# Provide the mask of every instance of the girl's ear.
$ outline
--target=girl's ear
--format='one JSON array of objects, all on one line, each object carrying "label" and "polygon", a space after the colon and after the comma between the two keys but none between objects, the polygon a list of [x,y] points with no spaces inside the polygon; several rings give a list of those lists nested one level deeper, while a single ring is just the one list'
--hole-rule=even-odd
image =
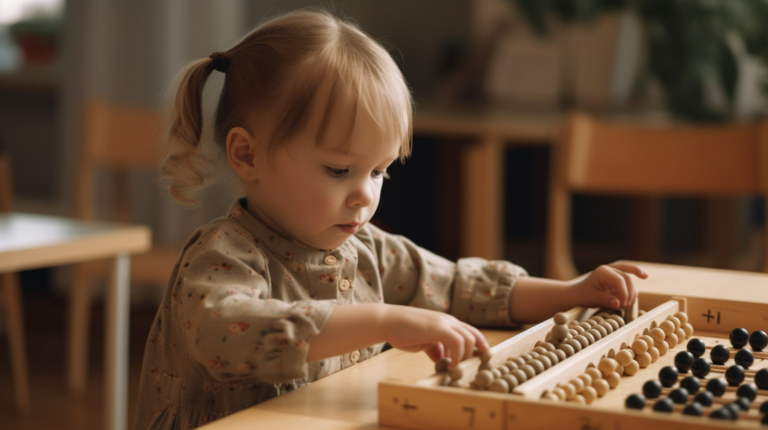
[{"label": "girl's ear", "polygon": [[226,149],[228,161],[231,166],[241,179],[245,181],[254,181],[258,180],[257,158],[259,155],[259,149],[257,140],[250,132],[241,127],[234,127],[228,132],[226,140]]}]

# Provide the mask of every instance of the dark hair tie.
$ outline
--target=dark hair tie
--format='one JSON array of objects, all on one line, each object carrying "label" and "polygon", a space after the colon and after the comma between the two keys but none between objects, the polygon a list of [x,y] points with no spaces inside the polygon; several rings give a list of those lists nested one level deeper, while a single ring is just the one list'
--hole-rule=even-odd
[{"label": "dark hair tie", "polygon": [[212,60],[210,63],[213,69],[223,73],[227,73],[226,72],[232,60],[226,56],[224,52],[215,52],[208,57]]}]

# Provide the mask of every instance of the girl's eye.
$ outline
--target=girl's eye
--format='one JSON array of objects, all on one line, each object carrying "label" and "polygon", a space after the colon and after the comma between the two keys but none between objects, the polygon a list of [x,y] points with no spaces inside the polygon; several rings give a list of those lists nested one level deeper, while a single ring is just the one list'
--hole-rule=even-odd
[{"label": "girl's eye", "polygon": [[377,179],[380,178],[389,179],[390,177],[386,171],[382,171],[374,170],[371,175],[375,178]]},{"label": "girl's eye", "polygon": [[330,175],[335,177],[339,177],[349,172],[349,169],[339,169],[326,166],[325,168]]}]

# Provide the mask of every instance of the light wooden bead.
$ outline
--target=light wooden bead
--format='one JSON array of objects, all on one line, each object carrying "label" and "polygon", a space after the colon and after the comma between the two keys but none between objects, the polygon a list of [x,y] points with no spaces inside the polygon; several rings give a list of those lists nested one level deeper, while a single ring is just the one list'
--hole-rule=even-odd
[{"label": "light wooden bead", "polygon": [[509,373],[509,369],[506,366],[502,365],[496,368],[501,374],[502,376]]},{"label": "light wooden bead", "polygon": [[448,373],[452,380],[458,380],[462,378],[463,376],[463,372],[461,368],[457,367],[456,368],[448,370]]},{"label": "light wooden bead", "polygon": [[609,385],[611,389],[615,388],[619,385],[620,381],[620,376],[618,373],[614,372],[609,375],[604,379]]},{"label": "light wooden bead", "polygon": [[612,325],[606,322],[602,322],[599,326],[604,328],[608,334],[609,334],[613,333],[614,329]]},{"label": "light wooden bead", "polygon": [[650,354],[646,352],[644,354],[636,356],[635,359],[641,368],[646,368],[650,365],[652,360]]},{"label": "light wooden bead", "polygon": [[519,368],[519,366],[513,361],[509,361],[509,360],[505,362],[502,364],[509,369],[510,373],[511,371]]},{"label": "light wooden bead", "polygon": [[508,384],[510,388],[510,391],[519,385],[519,383],[517,379],[514,375],[510,374],[506,374],[501,377],[508,383]]},{"label": "light wooden bead", "polygon": [[684,343],[682,342],[686,339],[686,335],[684,330],[681,326],[681,328],[677,329],[675,333],[677,337],[678,341],[678,343]]},{"label": "light wooden bead", "polygon": [[560,400],[554,394],[550,393],[547,393],[542,396],[542,397],[543,400],[558,401]]},{"label": "light wooden bead", "polygon": [[598,397],[602,397],[609,391],[610,387],[609,383],[604,379],[600,379],[593,381],[592,387],[596,390]]},{"label": "light wooden bead", "polygon": [[686,313],[680,311],[674,314],[674,317],[678,318],[679,322],[680,321],[683,326],[689,322],[688,317]]},{"label": "light wooden bead", "polygon": [[540,347],[543,347],[546,343],[546,342],[542,340],[537,340],[539,341],[536,341],[534,350],[535,350]]},{"label": "light wooden bead", "polygon": [[596,342],[596,340],[592,334],[587,332],[585,332],[580,335],[581,336],[582,336],[588,340],[589,344],[592,344]]},{"label": "light wooden bead", "polygon": [[604,377],[614,372],[617,364],[616,360],[609,358],[605,358],[600,361],[598,365],[598,369]]},{"label": "light wooden bead", "polygon": [[490,361],[492,357],[492,353],[488,350],[479,354],[479,356],[481,360],[481,362],[488,362]]},{"label": "light wooden bead", "polygon": [[539,374],[544,372],[545,368],[545,367],[542,362],[537,359],[533,359],[527,362],[528,367],[529,366],[534,370],[535,374]]},{"label": "light wooden bead", "polygon": [[667,319],[673,323],[675,327],[675,330],[679,329],[681,326],[682,325],[680,320],[677,318],[673,316],[669,316]]},{"label": "light wooden bead", "polygon": [[673,333],[668,336],[665,339],[668,344],[670,349],[672,349],[676,347],[679,342],[676,334]]},{"label": "light wooden bead", "polygon": [[585,404],[586,402],[583,396],[579,394],[577,394],[570,400],[571,402],[581,404]]},{"label": "light wooden bead", "polygon": [[683,327],[685,334],[686,339],[687,339],[691,338],[694,332],[694,328],[693,327],[690,323],[686,323]]},{"label": "light wooden bead", "polygon": [[510,372],[510,375],[514,376],[520,385],[521,384],[525,382],[529,379],[527,375],[523,370],[518,368]]},{"label": "light wooden bead", "polygon": [[612,319],[606,319],[604,322],[609,324],[612,328],[615,331],[619,329],[621,327],[616,320]]},{"label": "light wooden bead", "polygon": [[654,346],[648,350],[648,353],[651,357],[651,363],[655,363],[658,359],[660,357],[660,353],[658,349]]},{"label": "light wooden bead", "polygon": [[558,346],[558,350],[560,350],[565,353],[566,357],[569,357],[575,354],[575,350],[571,345],[566,343],[563,343]]},{"label": "light wooden bead", "polygon": [[551,351],[548,351],[548,352],[544,354],[550,361],[551,365],[553,366],[559,363],[560,360],[556,353]]},{"label": "light wooden bead", "polygon": [[479,370],[492,370],[493,368],[493,366],[489,363],[491,362],[481,362],[481,364],[479,366]]},{"label": "light wooden bead", "polygon": [[574,337],[574,340],[580,343],[582,349],[587,348],[590,344],[587,338],[581,335],[579,335]]},{"label": "light wooden bead", "polygon": [[566,394],[562,387],[556,387],[550,392],[553,394],[560,400],[562,401],[566,400]]},{"label": "light wooden bead", "polygon": [[573,336],[584,334],[585,330],[583,327],[579,326],[576,326],[571,329],[577,333]]},{"label": "light wooden bead", "polygon": [[570,339],[565,343],[567,344],[573,347],[573,348],[575,352],[576,353],[581,351],[582,347],[580,342],[574,339]]},{"label": "light wooden bead", "polygon": [[625,367],[631,362],[635,355],[633,351],[629,349],[624,349],[616,353],[615,360],[621,365]]},{"label": "light wooden bead", "polygon": [[655,343],[655,346],[658,350],[661,356],[664,356],[669,350],[669,345],[666,340],[663,340],[663,341]]},{"label": "light wooden bead", "polygon": [[534,351],[529,351],[527,354],[532,358],[534,358],[538,357],[539,353]]},{"label": "light wooden bead", "polygon": [[510,393],[510,388],[509,384],[505,380],[501,378],[497,378],[492,381],[488,388],[489,391],[503,393]]},{"label": "light wooden bead", "polygon": [[633,352],[637,355],[641,355],[647,352],[648,348],[648,347],[647,343],[643,340],[638,338],[633,341],[631,348]]},{"label": "light wooden bead", "polygon": [[596,330],[600,333],[601,337],[601,338],[607,336],[608,334],[607,330],[603,327],[598,325],[593,328]]},{"label": "light wooden bead", "polygon": [[576,390],[574,386],[569,383],[565,383],[567,384],[562,384],[560,387],[565,391],[566,395],[566,400],[569,400],[573,398],[576,394]]},{"label": "light wooden bead", "polygon": [[649,349],[653,347],[654,347],[655,341],[650,335],[643,335],[638,338],[644,340],[647,344]]},{"label": "light wooden bead", "polygon": [[624,320],[621,316],[617,315],[612,315],[607,318],[614,320],[620,326],[618,327],[622,327],[625,325],[625,321]]},{"label": "light wooden bead", "polygon": [[582,327],[586,330],[590,329],[591,328],[597,324],[593,321],[589,320],[579,323],[578,325]]},{"label": "light wooden bead", "polygon": [[562,325],[567,324],[568,320],[568,318],[566,314],[561,312],[554,315],[553,319],[555,323],[555,324]]},{"label": "light wooden bead", "polygon": [[664,320],[659,326],[659,328],[663,330],[665,334],[665,336],[668,336],[674,332],[676,328],[673,322],[668,320]]},{"label": "light wooden bead", "polygon": [[591,386],[593,379],[589,374],[585,373],[582,374],[577,377],[583,382],[583,383],[585,387]]},{"label": "light wooden bead", "polygon": [[480,388],[485,388],[494,380],[494,376],[491,371],[487,370],[481,370],[477,373],[473,382]]},{"label": "light wooden bead", "polygon": [[592,322],[593,321],[597,324],[601,324],[604,320],[604,318],[600,316],[596,315],[591,318]]},{"label": "light wooden bead", "polygon": [[571,337],[574,337],[580,333],[574,328],[570,328],[568,332]]},{"label": "light wooden bead", "polygon": [[597,392],[594,387],[590,386],[588,386],[579,394],[581,394],[587,404],[591,404],[597,397]]},{"label": "light wooden bead", "polygon": [[514,362],[518,367],[518,368],[523,365],[525,365],[526,361],[521,357],[516,357],[510,360],[510,361]]},{"label": "light wooden bead", "polygon": [[437,373],[444,372],[448,370],[448,367],[452,360],[448,357],[442,357],[436,362],[435,363],[435,372]]},{"label": "light wooden bead", "polygon": [[462,381],[458,380],[451,380],[451,381],[448,385],[449,387],[460,388],[465,388],[466,386]]},{"label": "light wooden bead", "polygon": [[584,381],[578,378],[574,378],[569,381],[569,384],[573,385],[576,390],[576,393],[580,393],[584,388],[585,386]]},{"label": "light wooden bead", "polygon": [[526,375],[528,379],[534,378],[533,377],[537,374],[535,370],[532,366],[526,364],[522,366],[520,366],[519,370],[522,370]]},{"label": "light wooden bead", "polygon": [[564,325],[556,325],[552,330],[552,338],[558,340],[558,341],[562,341],[566,339],[568,332],[568,327]]},{"label": "light wooden bead", "polygon": [[593,382],[598,379],[602,379],[602,374],[597,368],[593,367],[586,369],[585,374],[589,375],[592,378]]},{"label": "light wooden bead", "polygon": [[538,346],[536,347],[532,350],[540,355],[548,351],[544,348],[540,346]]},{"label": "light wooden bead", "polygon": [[550,343],[545,343],[543,346],[546,350],[552,352],[556,350],[556,347]]},{"label": "light wooden bead", "polygon": [[495,368],[493,369],[491,369],[492,375],[493,373],[494,378],[500,378],[502,375],[501,371],[499,369]]},{"label": "light wooden bead", "polygon": [[615,372],[616,373],[620,375],[622,375],[624,371],[624,367],[617,363],[616,369]]},{"label": "light wooden bead", "polygon": [[544,367],[545,371],[553,366],[552,362],[546,354],[543,354],[536,358]]},{"label": "light wooden bead", "polygon": [[639,371],[640,367],[638,362],[634,360],[631,360],[629,364],[625,366],[624,367],[624,371],[623,373],[629,376],[633,376]]},{"label": "light wooden bead", "polygon": [[657,327],[650,330],[649,334],[654,341],[654,343],[663,341],[665,339],[666,335],[664,331],[661,328]]},{"label": "light wooden bead", "polygon": [[598,330],[594,329],[590,329],[585,332],[591,334],[595,339],[595,341],[597,341],[601,340],[603,336],[602,335]]},{"label": "light wooden bead", "polygon": [[560,361],[562,361],[566,359],[568,357],[565,351],[560,349],[557,349],[557,350],[553,352],[555,353]]},{"label": "light wooden bead", "polygon": [[[547,338],[547,344],[556,349],[556,347],[562,342],[550,337],[548,340]],[[551,334],[548,334],[548,336],[551,336]]]}]

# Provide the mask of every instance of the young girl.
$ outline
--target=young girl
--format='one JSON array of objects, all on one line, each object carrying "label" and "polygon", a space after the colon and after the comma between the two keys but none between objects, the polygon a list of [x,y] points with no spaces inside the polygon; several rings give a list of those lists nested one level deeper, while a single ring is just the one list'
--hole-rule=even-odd
[{"label": "young girl", "polygon": [[404,351],[425,351],[432,360],[449,356],[452,368],[477,350],[486,351],[489,346],[475,326],[509,327],[522,322],[539,321],[577,305],[617,308],[633,303],[637,294],[629,275],[647,276],[640,268],[627,264],[600,267],[581,280],[562,282],[528,277],[523,269],[508,262],[468,258],[451,263],[402,237],[385,233],[369,223],[377,207],[388,165],[410,154],[412,100],[401,73],[386,51],[355,26],[323,12],[299,11],[278,17],[258,27],[230,50],[190,64],[177,91],[169,136],[171,150],[162,167],[171,193],[181,203],[194,201],[188,193],[206,184],[208,163],[198,149],[203,131],[201,96],[206,79],[215,70],[226,75],[213,126],[213,138],[244,186],[246,196],[234,202],[227,216],[198,229],[185,245],[170,280],[146,346],[136,423],[136,429],[192,428],[272,398],[376,355],[385,342]]}]

